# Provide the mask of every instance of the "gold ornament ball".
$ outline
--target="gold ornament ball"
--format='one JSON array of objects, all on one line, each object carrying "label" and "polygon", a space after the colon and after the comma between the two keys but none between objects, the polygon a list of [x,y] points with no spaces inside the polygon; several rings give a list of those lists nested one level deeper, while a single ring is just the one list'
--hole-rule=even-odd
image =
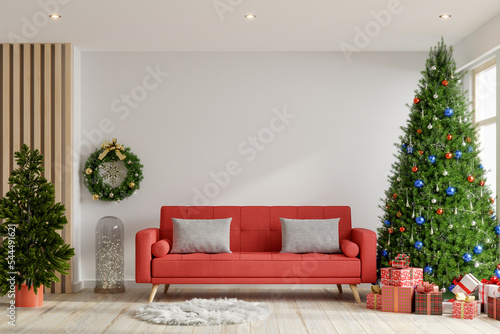
[{"label": "gold ornament ball", "polygon": [[135,187],[135,183],[133,182],[131,182],[127,185],[131,188],[134,188]]},{"label": "gold ornament ball", "polygon": [[110,198],[114,198],[114,194],[112,193],[110,193],[109,196]]},{"label": "gold ornament ball", "polygon": [[99,195],[97,194],[93,194],[92,196],[93,200],[98,200],[99,199]]},{"label": "gold ornament ball", "polygon": [[87,175],[89,175],[93,173],[93,170],[91,168],[87,168],[85,171]]}]

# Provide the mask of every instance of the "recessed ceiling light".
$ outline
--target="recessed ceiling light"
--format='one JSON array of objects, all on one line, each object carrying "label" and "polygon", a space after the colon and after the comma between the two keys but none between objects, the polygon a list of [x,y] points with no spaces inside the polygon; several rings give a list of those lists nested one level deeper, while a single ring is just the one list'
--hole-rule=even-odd
[{"label": "recessed ceiling light", "polygon": [[49,17],[56,20],[57,19],[61,18],[61,15],[57,14],[53,14],[49,15]]},{"label": "recessed ceiling light", "polygon": [[448,14],[443,14],[439,16],[440,18],[444,19],[448,19],[452,17],[452,15]]},{"label": "recessed ceiling light", "polygon": [[256,15],[252,14],[248,14],[244,16],[244,17],[248,19],[252,19],[256,18]]}]

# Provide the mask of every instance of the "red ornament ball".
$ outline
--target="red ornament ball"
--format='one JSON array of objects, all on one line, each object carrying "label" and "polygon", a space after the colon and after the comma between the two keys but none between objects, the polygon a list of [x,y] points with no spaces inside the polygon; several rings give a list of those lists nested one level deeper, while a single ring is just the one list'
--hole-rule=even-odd
[{"label": "red ornament ball", "polygon": [[[490,200],[490,201],[492,205],[495,201],[495,199],[493,198],[488,199]],[[499,267],[499,269],[500,269],[500,268]]]},{"label": "red ornament ball", "polygon": [[449,141],[453,139],[451,138],[453,138],[451,134],[448,134],[446,137],[448,141],[449,139]]},{"label": "red ornament ball", "polygon": [[397,215],[398,218],[402,216],[402,213],[400,212],[398,212]]},{"label": "red ornament ball", "polygon": [[400,232],[404,232],[406,230],[405,227],[401,227],[399,228]]},{"label": "red ornament ball", "polygon": [[389,266],[392,266],[392,261],[393,260],[389,261]]},{"label": "red ornament ball", "polygon": [[474,182],[475,179],[473,175],[471,175],[467,177],[468,182],[470,183]]},{"label": "red ornament ball", "polygon": [[420,99],[418,98],[414,98],[413,102],[416,104],[418,104],[420,101]]},{"label": "red ornament ball", "polygon": [[485,185],[485,181],[484,180],[480,180],[479,184],[480,186],[484,186]]},{"label": "red ornament ball", "polygon": [[394,193],[393,196],[394,199],[396,199],[398,195],[399,194]]},{"label": "red ornament ball", "polygon": [[443,86],[448,86],[448,81],[447,80],[443,80],[442,83]]},{"label": "red ornament ball", "polygon": [[416,166],[415,165],[412,169],[413,172],[417,172],[418,171],[418,167]]},{"label": "red ornament ball", "polygon": [[467,143],[471,143],[471,138],[467,136],[467,137],[464,138],[464,139]]},{"label": "red ornament ball", "polygon": [[391,208],[390,207],[390,205],[387,205],[387,209]]},{"label": "red ornament ball", "polygon": [[418,129],[417,132],[419,134],[423,133],[422,132],[422,129]]},{"label": "red ornament ball", "polygon": [[443,209],[439,208],[439,210],[438,208],[436,212],[438,215],[442,215],[443,213]]},{"label": "red ornament ball", "polygon": [[419,154],[422,155],[424,152],[425,151],[419,150]]},{"label": "red ornament ball", "polygon": [[498,268],[500,271],[500,264],[498,264],[497,266],[497,270]]},{"label": "red ornament ball", "polygon": [[445,154],[446,159],[451,159],[453,156],[454,155],[450,152],[449,152]]},{"label": "red ornament ball", "polygon": [[392,227],[388,229],[388,231],[391,235],[394,231]]},{"label": "red ornament ball", "polygon": [[493,214],[493,210],[489,210],[489,214],[492,215]]}]

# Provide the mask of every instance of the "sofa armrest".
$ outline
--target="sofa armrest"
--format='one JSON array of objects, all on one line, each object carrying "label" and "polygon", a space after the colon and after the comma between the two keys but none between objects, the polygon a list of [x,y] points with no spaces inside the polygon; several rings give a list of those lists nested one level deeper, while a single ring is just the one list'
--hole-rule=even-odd
[{"label": "sofa armrest", "polygon": [[159,240],[159,228],[147,228],[149,229],[144,229],[136,233],[136,256],[135,260],[136,272],[136,283],[150,283],[152,275],[151,269],[152,265],[152,245]]},{"label": "sofa armrest", "polygon": [[376,283],[377,279],[377,266],[376,262],[377,250],[377,236],[375,232],[367,229],[361,228],[352,228],[352,241],[358,245],[360,250],[359,255],[361,262],[361,283]]}]

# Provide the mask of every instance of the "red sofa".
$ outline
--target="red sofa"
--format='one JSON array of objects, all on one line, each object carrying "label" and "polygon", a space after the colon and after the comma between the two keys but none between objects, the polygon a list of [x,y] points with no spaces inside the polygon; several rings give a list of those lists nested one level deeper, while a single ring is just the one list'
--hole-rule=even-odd
[{"label": "red sofa", "polygon": [[[336,284],[341,293],[341,284],[349,284],[357,302],[361,303],[356,285],[362,283],[375,283],[377,278],[376,269],[376,233],[367,229],[351,227],[351,215],[350,206],[212,206],[197,207],[175,206],[165,206],[161,208],[160,228],[147,228],[136,233],[136,283],[152,283],[149,303],[153,300],[159,285],[165,284],[165,293],[170,284]],[[341,254],[327,254],[311,253],[305,254],[281,253],[282,242],[280,217],[296,219],[317,219],[340,218],[339,227],[339,240],[350,240],[359,246],[359,255],[352,257]],[[230,228],[230,248],[233,253],[207,254],[202,253],[182,254],[161,254],[156,258],[152,251],[153,245],[163,239],[172,240],[173,228],[172,218],[197,219],[212,219],[232,217]],[[158,245],[164,244],[168,246],[163,240]]]}]

